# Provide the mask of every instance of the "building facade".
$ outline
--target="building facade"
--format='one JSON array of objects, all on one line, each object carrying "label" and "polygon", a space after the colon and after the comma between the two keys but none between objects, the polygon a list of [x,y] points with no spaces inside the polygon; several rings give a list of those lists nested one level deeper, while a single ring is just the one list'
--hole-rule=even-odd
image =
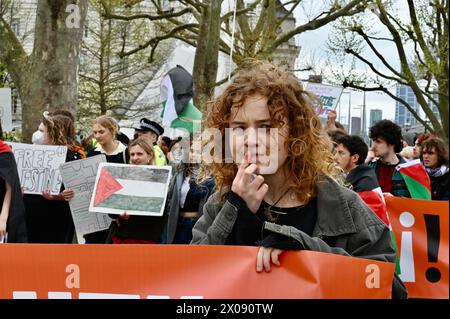
[{"label": "building facade", "polygon": [[377,122],[381,120],[382,120],[382,110],[380,109],[372,109],[371,111],[370,109],[369,127],[369,128],[371,127]]}]

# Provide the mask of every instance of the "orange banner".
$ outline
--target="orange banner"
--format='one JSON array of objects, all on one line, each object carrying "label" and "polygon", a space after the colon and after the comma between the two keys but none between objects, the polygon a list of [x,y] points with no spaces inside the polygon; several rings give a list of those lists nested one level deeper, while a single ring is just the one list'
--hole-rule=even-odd
[{"label": "orange banner", "polygon": [[389,196],[385,197],[388,213],[396,241],[399,254],[401,277],[408,289],[408,297],[413,298],[449,298],[449,201],[414,200]]},{"label": "orange banner", "polygon": [[307,298],[390,298],[395,264],[309,251],[286,252],[281,255],[281,267],[274,267],[270,273],[259,273],[255,272],[258,247],[159,245],[50,245],[6,244],[0,246],[0,298],[57,298],[61,299],[126,298],[146,299],[211,298],[225,299],[232,298],[252,299]]}]

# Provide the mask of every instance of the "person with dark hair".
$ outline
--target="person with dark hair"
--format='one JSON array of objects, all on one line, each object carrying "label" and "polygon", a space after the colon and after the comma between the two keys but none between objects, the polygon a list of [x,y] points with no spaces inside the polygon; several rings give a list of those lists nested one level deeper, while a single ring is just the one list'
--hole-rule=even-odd
[{"label": "person with dark hair", "polygon": [[344,131],[337,129],[333,130],[327,130],[326,132],[331,141],[331,147],[330,149],[333,155],[335,154],[336,150],[337,142],[342,136],[346,136],[347,135]]},{"label": "person with dark hair", "polygon": [[383,195],[376,176],[375,171],[366,164],[364,162],[368,152],[368,147],[361,137],[354,135],[344,135],[337,140],[337,144],[335,156],[336,163],[342,168],[347,175],[346,182],[351,184],[354,191],[358,193],[365,202],[385,224],[389,226],[389,222],[385,205],[382,197]]},{"label": "person with dark hair", "polygon": [[420,158],[430,178],[431,184],[431,190],[432,200],[449,200],[449,151],[448,146],[442,139],[435,137],[430,137],[421,143],[421,149]]},{"label": "person with dark hair", "polygon": [[166,157],[166,159],[170,150],[169,149],[172,142],[172,140],[170,137],[166,136],[160,136],[160,137],[158,140],[158,144],[161,149]]},{"label": "person with dark hair", "polygon": [[25,210],[15,158],[9,145],[3,142],[1,119],[0,120],[0,243],[25,243],[28,241],[27,234],[25,214]]},{"label": "person with dark hair", "polygon": [[[213,134],[203,143],[218,145],[211,149],[211,158],[202,157],[203,167],[200,177],[213,176],[216,183],[216,191],[203,207],[203,214],[193,228],[193,244],[260,246],[256,258],[256,272],[270,272],[272,265],[280,266],[279,256],[286,250],[307,250],[394,262],[396,254],[391,242],[389,229],[369,208],[356,193],[337,183],[334,178],[339,170],[329,149],[329,142],[323,133],[320,121],[311,103],[312,98],[294,75],[266,62],[261,62],[251,67],[240,70],[222,94],[211,102],[205,125],[222,134]],[[397,277],[395,282],[401,284]],[[394,293],[397,297],[397,287]]]},{"label": "person with dark hair", "polygon": [[401,128],[396,124],[389,120],[382,120],[377,122],[371,127],[369,137],[373,140],[372,150],[377,158],[367,164],[374,169],[379,183],[383,193],[389,193],[394,196],[411,198],[411,195],[403,178],[396,168],[396,166],[407,162],[404,158],[397,154],[402,151],[402,137]]}]

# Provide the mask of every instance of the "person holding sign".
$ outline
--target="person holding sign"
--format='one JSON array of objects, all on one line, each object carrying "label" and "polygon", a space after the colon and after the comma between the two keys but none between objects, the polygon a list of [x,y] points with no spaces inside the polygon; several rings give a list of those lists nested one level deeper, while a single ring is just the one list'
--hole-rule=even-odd
[{"label": "person holding sign", "polygon": [[[26,210],[28,234],[29,241],[33,243],[72,243],[75,231],[70,209],[67,201],[74,196],[73,190],[67,189],[62,185],[59,195],[53,195],[46,189],[42,195],[25,194],[24,198]],[[43,136],[41,141],[46,145],[60,145],[67,146],[66,162],[80,159],[85,157],[84,153],[80,151],[78,146],[75,141],[75,130],[73,121],[68,116],[58,114],[56,115],[48,115],[43,118],[41,127]]]},{"label": "person holding sign", "polygon": [[2,129],[0,123],[0,243],[27,243],[27,236],[25,216],[25,209],[22,197],[22,193],[20,187],[20,183],[15,159],[11,149],[8,145],[3,142]]},{"label": "person holding sign", "polygon": [[[214,159],[204,166],[204,176],[214,176],[217,190],[209,199],[203,208],[203,214],[193,228],[193,238],[191,244],[260,246],[259,251],[255,259],[256,272],[270,271],[273,265],[282,266],[282,253],[286,250],[309,250],[384,261],[394,263],[396,254],[391,244],[389,229],[370,209],[356,193],[337,183],[334,178],[338,171],[325,136],[322,131],[320,121],[309,101],[309,96],[295,76],[270,64],[263,62],[239,72],[222,95],[213,101],[206,120],[206,127],[220,131],[222,145],[212,148],[211,152]],[[227,152],[221,150],[226,148],[234,163],[228,161]],[[207,142],[208,146],[218,134]],[[202,158],[205,165],[207,158]]]},{"label": "person holding sign", "polygon": [[[116,220],[111,224],[109,232],[110,238],[106,241],[115,244],[155,244],[160,242],[162,231],[167,218],[166,213],[163,217],[145,216],[129,216],[125,212],[119,216],[110,214],[109,216]],[[143,137],[139,137],[131,142],[128,147],[130,159],[130,164],[139,165],[155,165],[155,157],[153,148],[149,141]]]},{"label": "person holding sign", "polygon": [[[117,121],[113,118],[109,116],[99,116],[93,122],[93,136],[97,143],[95,147],[88,151],[88,157],[96,156],[103,153],[106,157],[106,161],[112,163],[125,164],[129,162],[129,157],[126,146],[117,139],[119,132],[119,127]],[[105,244],[108,236],[108,229],[83,235],[87,244]]]}]

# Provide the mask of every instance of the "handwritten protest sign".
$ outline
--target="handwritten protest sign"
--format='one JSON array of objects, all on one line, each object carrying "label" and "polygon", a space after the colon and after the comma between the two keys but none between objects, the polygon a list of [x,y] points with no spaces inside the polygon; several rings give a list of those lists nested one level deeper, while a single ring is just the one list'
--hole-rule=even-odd
[{"label": "handwritten protest sign", "polygon": [[98,170],[93,194],[90,204],[89,211],[110,214],[119,214],[126,212],[130,215],[155,216],[162,216],[166,200],[170,180],[171,170],[171,166],[130,165],[110,163],[100,163]]},{"label": "handwritten protest sign", "polygon": [[315,83],[309,82],[306,87],[306,90],[314,94],[321,99],[322,105],[315,104],[314,107],[319,117],[326,118],[330,110],[335,110],[338,103],[343,90],[343,88],[334,86],[321,84],[319,83]]},{"label": "handwritten protest sign", "polygon": [[50,190],[51,194],[59,194],[62,182],[61,175],[59,169],[60,165],[64,163],[66,159],[67,146],[40,145],[26,144],[20,143],[6,142],[11,146],[16,160],[21,186],[26,194],[41,194],[46,189]]},{"label": "handwritten protest sign", "polygon": [[78,243],[85,243],[83,235],[101,230],[108,229],[112,219],[106,214],[93,213],[89,212],[89,206],[94,187],[97,172],[99,164],[106,161],[106,157],[102,155],[65,163],[60,168],[61,173],[64,184],[67,188],[74,190],[75,196],[70,200],[69,205],[71,210],[77,236]]}]

